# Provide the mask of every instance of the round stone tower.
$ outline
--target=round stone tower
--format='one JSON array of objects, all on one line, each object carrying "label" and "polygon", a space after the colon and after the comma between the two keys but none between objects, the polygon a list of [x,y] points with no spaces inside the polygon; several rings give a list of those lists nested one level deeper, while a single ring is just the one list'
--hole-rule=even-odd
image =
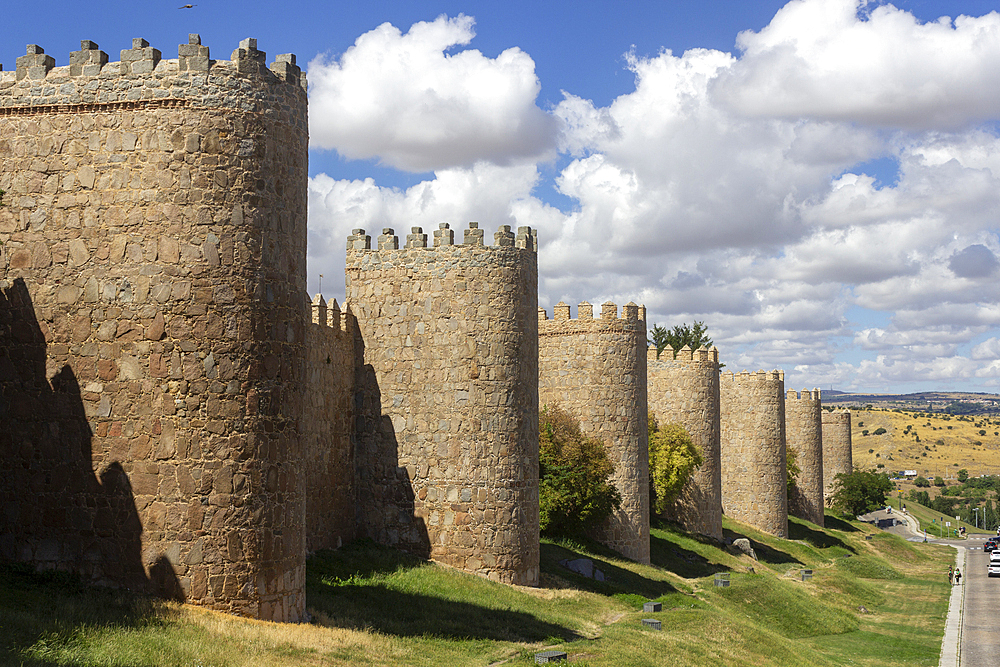
[{"label": "round stone tower", "polygon": [[617,305],[608,301],[602,305],[600,319],[594,319],[592,305],[584,301],[578,307],[578,319],[570,319],[570,306],[560,303],[554,307],[554,319],[548,320],[544,310],[539,310],[539,400],[541,405],[556,403],[579,419],[582,431],[605,442],[615,466],[614,482],[622,497],[621,507],[594,536],[603,543],[627,557],[642,563],[649,563],[649,494],[645,317],[645,309],[631,303],[624,305],[620,319]]},{"label": "round stone tower", "polygon": [[784,383],[781,371],[751,373],[744,371],[737,374],[725,373],[720,377],[722,488],[723,510],[727,516],[779,537],[787,537],[787,499]]},{"label": "round stone tower", "polygon": [[685,345],[673,358],[672,350],[666,349],[657,360],[655,347],[650,347],[647,353],[647,376],[649,409],[661,424],[677,423],[685,428],[702,455],[703,463],[694,473],[673,507],[668,509],[667,517],[677,521],[687,530],[722,540],[722,511],[720,433],[720,386],[717,348],[692,350]]},{"label": "round stone tower", "polygon": [[45,568],[71,569],[108,584],[149,587],[196,604],[270,620],[295,621],[304,614],[304,535],[298,426],[304,370],[307,120],[305,81],[292,55],[279,55],[269,67],[253,39],[244,40],[228,60],[214,60],[193,34],[174,59],[161,59],[161,52],[136,38],[115,63],[91,41],[84,41],[65,67],[31,44],[14,71],[0,73],[0,276],[24,306],[6,312],[26,323],[33,313],[42,339],[43,376],[33,389],[20,380],[35,371],[18,367],[3,388],[6,402],[32,401],[36,409],[19,413],[9,426],[15,446],[2,452],[3,553]]},{"label": "round stone tower", "polygon": [[847,410],[832,411],[822,411],[822,428],[824,492],[826,500],[832,495],[836,475],[842,473],[847,474],[853,471],[851,423],[851,413]]},{"label": "round stone tower", "polygon": [[356,481],[361,533],[383,543],[421,553],[443,563],[507,583],[537,586],[539,573],[537,247],[532,229],[522,226],[516,235],[505,225],[494,236],[494,246],[486,246],[477,223],[471,223],[458,246],[448,223],[434,231],[433,246],[419,227],[413,229],[402,249],[392,229],[384,229],[374,250],[364,230],[356,230],[348,240],[346,306],[357,318],[363,345],[356,406],[360,406]]},{"label": "round stone tower", "polygon": [[822,413],[820,390],[816,388],[812,391],[804,390],[799,394],[793,390],[788,390],[785,402],[786,446],[794,451],[800,472],[795,487],[795,496],[788,510],[794,515],[812,522],[822,527],[824,523],[824,483],[823,470]]}]

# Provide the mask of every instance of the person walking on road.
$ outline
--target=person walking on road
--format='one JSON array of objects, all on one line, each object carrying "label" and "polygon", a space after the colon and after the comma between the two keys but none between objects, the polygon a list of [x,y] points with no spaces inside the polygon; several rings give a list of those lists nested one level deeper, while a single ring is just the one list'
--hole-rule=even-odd
[{"label": "person walking on road", "polygon": [[954,581],[954,566],[949,566],[948,575],[949,581],[949,585],[953,585]]},{"label": "person walking on road", "polygon": [[954,571],[955,583],[955,585],[960,585],[961,575],[960,569],[956,567]]}]

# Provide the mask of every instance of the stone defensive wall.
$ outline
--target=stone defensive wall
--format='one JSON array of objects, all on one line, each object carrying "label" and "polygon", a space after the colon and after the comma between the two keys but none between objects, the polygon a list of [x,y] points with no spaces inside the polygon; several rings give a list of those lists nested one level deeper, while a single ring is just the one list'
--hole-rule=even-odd
[{"label": "stone defensive wall", "polygon": [[791,448],[796,454],[796,463],[801,471],[796,482],[795,496],[788,510],[794,515],[812,522],[822,527],[824,523],[824,479],[823,474],[824,462],[821,395],[819,388],[812,391],[804,390],[800,394],[792,390],[788,390],[785,401],[785,417],[786,447]]},{"label": "stone defensive wall", "polygon": [[350,312],[343,312],[335,299],[328,303],[318,293],[309,304],[313,320],[306,328],[305,337],[306,357],[304,408],[299,427],[304,449],[304,463],[306,530],[306,547],[308,554],[320,549],[338,548],[356,537],[355,486],[355,467],[354,450],[356,354],[360,347],[357,320]]},{"label": "stone defensive wall", "polygon": [[823,410],[822,415],[822,440],[824,465],[823,472],[825,500],[829,498],[833,491],[836,475],[841,473],[848,474],[853,471],[851,422],[851,413],[847,410],[839,410],[830,412]]},{"label": "stone defensive wall", "polygon": [[304,306],[307,188],[307,104],[304,78],[291,55],[279,55],[270,66],[252,38],[241,42],[229,60],[212,60],[196,34],[170,60],[139,38],[114,62],[90,40],[61,67],[39,47],[30,44],[14,70],[0,73],[0,282],[0,407],[0,556],[51,569],[74,570],[95,581],[153,590],[221,610],[278,621],[298,620],[304,613],[305,507],[300,429],[305,381],[307,310]]},{"label": "stone defensive wall", "polygon": [[554,318],[549,320],[544,310],[538,309],[538,388],[540,405],[557,404],[579,419],[582,431],[605,442],[615,466],[613,481],[621,495],[622,505],[594,535],[601,542],[629,558],[645,564],[650,560],[649,524],[649,483],[648,458],[645,308],[632,303],[625,305],[619,319],[617,305],[608,301],[602,305],[600,319],[594,319],[591,303],[579,303],[577,319],[570,319],[570,306],[560,302],[554,308]]},{"label": "stone defensive wall", "polygon": [[484,245],[484,231],[472,222],[456,246],[453,229],[443,222],[430,239],[417,226],[401,248],[393,229],[384,229],[374,249],[364,230],[357,229],[348,240],[346,302],[358,320],[363,355],[357,378],[358,429],[356,455],[359,532],[382,543],[425,554],[438,561],[506,583],[537,586],[539,573],[537,244],[532,228],[520,227],[516,235],[505,225],[494,235],[494,246]]},{"label": "stone defensive wall", "polygon": [[727,516],[782,538],[788,535],[787,506],[784,373],[780,371],[725,373],[720,376],[722,489],[723,510]]},{"label": "stone defensive wall", "polygon": [[657,360],[655,347],[650,347],[647,352],[648,409],[654,414],[660,424],[677,423],[685,428],[702,455],[703,462],[682,490],[680,498],[667,510],[666,517],[680,523],[686,530],[719,539],[723,539],[722,524],[722,496],[720,434],[720,374],[717,348],[692,350],[684,345],[674,356],[671,349],[665,349]]}]

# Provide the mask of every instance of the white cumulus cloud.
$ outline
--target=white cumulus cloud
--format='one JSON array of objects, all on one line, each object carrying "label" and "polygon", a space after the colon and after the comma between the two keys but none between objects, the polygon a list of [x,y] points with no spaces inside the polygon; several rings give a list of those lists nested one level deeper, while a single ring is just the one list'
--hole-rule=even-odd
[{"label": "white cumulus cloud", "polygon": [[405,34],[388,22],[363,35],[339,57],[320,55],[309,64],[311,145],[315,148],[332,149],[349,159],[375,158],[388,166],[415,172],[472,165],[482,159],[500,164],[548,155],[555,145],[557,130],[554,120],[534,103],[540,89],[532,58],[516,47],[507,49],[494,60],[473,49],[450,50],[468,45],[475,35],[473,18],[461,15],[453,18],[442,16],[433,21],[416,23]]},{"label": "white cumulus cloud", "polygon": [[[435,170],[432,177],[403,191],[363,180],[312,179],[310,190],[310,272],[342,270],[344,241],[351,228],[394,228],[401,237],[411,227],[480,221],[490,237],[499,224],[528,225],[539,229],[539,305],[637,301],[647,305],[650,323],[671,324],[704,320],[731,370],[784,367],[789,386],[876,390],[950,382],[992,386],[1000,381],[1000,281],[995,280],[1000,263],[1000,14],[922,23],[893,5],[855,0],[792,0],[761,31],[740,34],[737,55],[709,49],[624,55],[635,88],[602,107],[567,90],[561,103],[547,112],[537,108],[538,83],[531,57],[514,48],[492,60],[464,47],[473,37],[471,18],[461,17],[414,25],[405,35],[388,24],[364,35],[342,56],[315,61],[310,71],[314,145],[410,170]],[[466,85],[482,71],[502,82],[486,91]],[[554,177],[545,179],[556,152],[562,157]]]}]

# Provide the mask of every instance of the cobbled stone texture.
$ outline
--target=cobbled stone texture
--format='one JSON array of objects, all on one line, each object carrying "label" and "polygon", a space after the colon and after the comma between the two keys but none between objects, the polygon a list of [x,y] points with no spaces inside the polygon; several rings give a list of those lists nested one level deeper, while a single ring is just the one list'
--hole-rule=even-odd
[{"label": "cobbled stone texture", "polygon": [[604,441],[615,468],[613,481],[621,495],[622,505],[594,535],[598,540],[627,557],[648,564],[650,557],[649,528],[649,500],[645,309],[631,303],[624,305],[620,319],[617,305],[608,301],[602,305],[600,319],[593,318],[593,307],[584,301],[578,307],[578,319],[570,319],[570,306],[560,303],[554,307],[554,319],[548,320],[544,310],[539,310],[539,400],[542,405],[557,404],[578,418],[583,432]]},{"label": "cobbled stone texture", "polygon": [[788,536],[785,431],[785,397],[783,372],[777,371],[752,373],[744,371],[736,374],[723,372],[720,380],[721,426],[722,494],[723,511],[728,516],[781,538]]},{"label": "cobbled stone texture", "polygon": [[435,560],[505,583],[537,586],[539,573],[537,251],[532,230],[522,226],[516,235],[505,225],[494,235],[494,246],[483,246],[483,232],[472,222],[461,245],[454,245],[454,232],[445,223],[434,233],[434,245],[427,248],[427,236],[416,227],[402,250],[393,229],[384,229],[374,250],[365,230],[356,230],[348,240],[346,308],[358,318],[363,356],[357,382],[359,396],[357,464],[360,531],[379,542],[430,556]]},{"label": "cobbled stone texture", "polygon": [[305,283],[307,128],[305,81],[289,54],[268,67],[254,40],[244,40],[229,61],[210,60],[194,34],[176,59],[161,59],[160,52],[138,38],[114,63],[89,40],[61,67],[32,44],[12,72],[0,72],[0,230],[0,284],[5,294],[0,325],[0,387],[7,416],[1,429],[0,555],[48,568],[76,570],[98,582],[149,588],[220,610],[278,621],[296,621],[304,616],[304,495],[300,433],[305,372]]},{"label": "cobbled stone texture", "polygon": [[829,499],[833,492],[835,479],[837,474],[850,474],[853,470],[851,422],[851,413],[847,410],[838,410],[833,412],[823,411],[822,416],[822,429],[824,492],[825,499]]},{"label": "cobbled stone texture", "polygon": [[649,410],[655,415],[660,425],[676,423],[685,428],[702,455],[703,463],[692,475],[678,499],[665,513],[665,518],[675,520],[687,530],[721,540],[723,536],[722,525],[722,496],[720,434],[720,390],[718,348],[691,350],[687,345],[678,350],[676,359],[671,349],[665,349],[657,360],[655,347],[649,347],[647,365]]},{"label": "cobbled stone texture", "polygon": [[812,391],[804,390],[800,393],[788,389],[785,401],[786,447],[791,448],[796,454],[796,463],[801,470],[796,482],[794,500],[789,507],[789,513],[812,522],[822,527],[824,523],[824,492],[821,394],[819,388]]}]

